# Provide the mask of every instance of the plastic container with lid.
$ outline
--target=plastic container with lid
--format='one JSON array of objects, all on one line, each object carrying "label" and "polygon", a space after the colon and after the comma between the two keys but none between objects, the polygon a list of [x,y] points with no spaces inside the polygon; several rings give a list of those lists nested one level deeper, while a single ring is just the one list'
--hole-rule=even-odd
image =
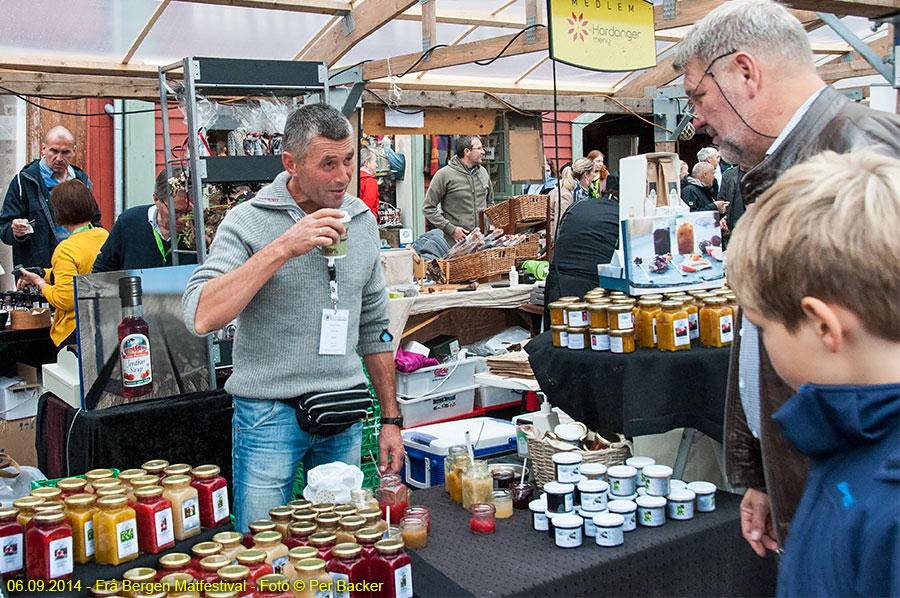
[{"label": "plastic container with lid", "polygon": [[161,478],[165,477],[164,469],[169,466],[169,462],[165,460],[158,459],[154,460],[150,460],[142,464],[141,467],[148,475],[154,475],[161,479]]},{"label": "plastic container with lid", "polygon": [[356,596],[363,593],[355,591],[339,591],[339,587],[347,588],[354,587],[365,581],[369,570],[368,564],[363,557],[361,546],[355,543],[342,543],[334,547],[333,558],[326,566],[326,571],[332,575],[335,583],[335,596]]},{"label": "plastic container with lid", "polygon": [[553,429],[554,436],[557,436],[558,440],[567,444],[575,448],[577,448],[580,441],[585,434],[585,428],[572,424],[558,424]]},{"label": "plastic container with lid", "polygon": [[596,530],[595,541],[597,545],[601,546],[612,547],[622,545],[624,541],[624,529],[625,519],[621,514],[615,513],[602,513],[594,516],[593,521]]},{"label": "plastic container with lid", "polygon": [[666,499],[658,496],[645,495],[637,497],[636,502],[638,509],[638,520],[642,526],[655,527],[663,525],[666,520],[665,512],[666,504]]},{"label": "plastic container with lid", "polygon": [[[274,572],[272,565],[266,561],[268,556],[265,551],[257,549],[251,549],[238,553],[237,557],[238,563],[248,569],[247,584],[253,588],[257,579],[263,575],[270,574]],[[225,570],[231,567],[227,567],[220,571],[220,577],[224,577],[222,572],[229,573]]]},{"label": "plastic container with lid", "polygon": [[570,483],[563,483],[553,481],[544,485],[543,489],[546,495],[546,513],[568,513],[574,511],[574,494],[575,486]]},{"label": "plastic container with lid", "polygon": [[17,521],[18,509],[11,507],[0,507],[0,544],[3,548],[0,558],[0,578],[9,579],[21,574],[24,570],[25,551],[24,532],[24,526]]},{"label": "plastic container with lid", "polygon": [[[270,520],[254,520],[248,524],[249,531],[243,535],[242,544],[248,548],[253,548],[253,537],[258,533],[265,531],[275,531],[275,523]],[[315,524],[315,515],[312,515],[311,521]]]},{"label": "plastic container with lid", "polygon": [[95,549],[95,559],[98,564],[104,564],[117,565],[137,558],[139,550],[137,525],[135,511],[127,505],[127,499],[123,494],[99,498],[96,503],[98,510],[94,513],[93,520],[94,541]]},{"label": "plastic container with lid", "polygon": [[583,519],[577,514],[558,514],[553,519],[553,523],[555,530],[554,538],[556,546],[562,548],[575,548],[581,546],[583,541]]},{"label": "plastic container with lid", "polygon": [[546,513],[546,502],[544,498],[532,500],[528,506],[532,516],[532,528],[536,531],[548,531],[548,521]]},{"label": "plastic container with lid", "polygon": [[643,456],[635,456],[625,459],[625,465],[632,467],[636,470],[636,487],[645,487],[647,483],[646,477],[643,474],[643,468],[656,464],[655,459]]},{"label": "plastic container with lid", "polygon": [[668,351],[676,351],[690,348],[690,340],[688,315],[680,301],[674,300],[668,300],[661,303],[662,310],[657,316],[657,327],[658,349]]},{"label": "plastic container with lid", "polygon": [[644,468],[642,474],[647,482],[646,486],[648,495],[657,496],[665,496],[669,494],[669,481],[673,473],[672,468],[665,465],[651,465]]},{"label": "plastic container with lid", "polygon": [[565,308],[566,303],[555,301],[548,304],[548,308],[550,315],[550,322],[551,326],[567,326],[567,320]]},{"label": "plastic container with lid", "polygon": [[559,348],[568,348],[568,336],[567,327],[563,325],[558,326],[551,326],[552,337],[553,341],[553,346]]},{"label": "plastic container with lid", "polygon": [[635,530],[637,525],[636,520],[636,514],[637,506],[635,502],[628,500],[611,500],[608,504],[608,511],[623,516],[624,520],[623,531],[627,532]]},{"label": "plastic container with lid", "polygon": [[376,554],[370,562],[370,580],[376,583],[382,583],[380,595],[401,598],[410,598],[414,595],[413,580],[411,573],[411,561],[409,555],[404,552],[402,540],[382,540],[376,543]]},{"label": "plastic container with lid", "polygon": [[227,531],[215,534],[212,538],[213,541],[219,543],[222,547],[220,554],[227,557],[232,564],[236,563],[236,557],[239,552],[243,551],[243,547],[241,543],[242,538],[241,534],[235,532]]},{"label": "plastic container with lid", "polygon": [[85,489],[87,485],[87,480],[83,478],[71,477],[62,479],[57,482],[56,487],[60,489],[61,493],[60,498],[64,500],[67,497],[71,495],[85,493]]},{"label": "plastic container with lid", "polygon": [[309,536],[310,546],[317,548],[319,558],[327,562],[331,560],[332,556],[332,551],[336,543],[336,538],[335,534],[327,532],[318,532]]},{"label": "plastic container with lid", "polygon": [[597,512],[586,511],[580,508],[576,510],[576,514],[582,518],[583,522],[583,536],[593,538],[596,533],[596,529],[593,523],[593,516],[597,514]]},{"label": "plastic container with lid", "polygon": [[575,483],[579,482],[581,477],[579,471],[583,458],[581,454],[573,451],[561,451],[553,454],[552,459],[554,465],[556,481],[566,483]]},{"label": "plastic container with lid", "polygon": [[693,491],[696,495],[696,512],[711,512],[715,510],[715,498],[716,486],[710,482],[702,481],[695,481],[687,484],[687,489]]},{"label": "plastic container with lid", "polygon": [[600,480],[584,479],[578,483],[578,487],[580,498],[580,507],[586,511],[595,512],[603,511],[607,509],[609,485],[606,481]]},{"label": "plastic container with lid", "polygon": [[95,550],[94,545],[94,538],[93,519],[96,509],[95,504],[97,497],[91,494],[77,494],[66,497],[65,502],[68,522],[72,528],[73,548],[73,559],[75,563],[83,564],[93,560]]},{"label": "plastic container with lid", "polygon": [[472,461],[468,461],[462,475],[462,504],[463,508],[468,509],[470,505],[477,503],[490,503],[492,498],[493,486],[493,478],[491,474],[486,461],[477,459]]},{"label": "plastic container with lid", "polygon": [[634,328],[628,328],[630,329],[616,330],[611,330],[609,334],[610,336],[610,352],[619,354],[626,353],[631,353],[635,351]]},{"label": "plastic container with lid", "polygon": [[135,490],[135,501],[132,505],[136,515],[139,547],[141,552],[156,554],[174,546],[173,515],[171,502],[162,496],[164,490],[158,486],[150,486]]},{"label": "plastic container with lid", "polygon": [[694,502],[697,495],[692,491],[685,488],[683,489],[675,489],[671,491],[667,497],[667,515],[669,519],[678,520],[688,520],[693,518],[694,514]]},{"label": "plastic container with lid", "polygon": [[567,348],[571,350],[584,350],[589,344],[589,328],[571,327],[566,328]]},{"label": "plastic container with lid", "polygon": [[661,310],[661,301],[657,299],[642,299],[638,305],[638,312],[635,320],[636,338],[636,342],[638,346],[650,348],[655,348],[657,343],[656,322],[656,316]]},{"label": "plastic container with lid", "polygon": [[636,483],[637,471],[634,467],[627,465],[616,465],[608,468],[607,473],[610,486],[610,494],[616,497],[629,496],[635,493],[636,489]]},{"label": "plastic container with lid", "polygon": [[607,466],[602,463],[582,463],[579,470],[581,475],[589,479],[607,481]]},{"label": "plastic container with lid", "polygon": [[588,305],[590,328],[599,329],[609,329],[609,323],[608,312],[609,302],[605,301],[604,302],[590,303]]},{"label": "plastic container with lid", "polygon": [[572,303],[566,304],[564,308],[566,313],[566,324],[568,328],[587,328],[590,322],[588,308],[588,304],[581,302]]},{"label": "plastic container with lid", "polygon": [[254,536],[254,548],[264,551],[267,555],[265,562],[272,565],[274,573],[280,574],[288,560],[287,554],[289,549],[281,542],[281,536],[279,532],[273,530],[259,533]]},{"label": "plastic container with lid", "polygon": [[610,351],[610,338],[608,328],[590,328],[589,330],[591,351]]},{"label": "plastic container with lid", "polygon": [[484,534],[493,533],[496,528],[495,514],[496,510],[493,504],[489,503],[473,503],[468,509],[470,516],[470,529],[473,533],[480,534]]},{"label": "plastic container with lid", "polygon": [[198,506],[198,491],[190,485],[191,478],[186,475],[176,475],[164,478],[161,482],[164,489],[163,496],[171,502],[173,515],[173,526],[175,539],[179,541],[192,537],[200,533],[200,520]]},{"label": "plastic container with lid", "polygon": [[26,568],[29,580],[40,580],[46,582],[56,579],[71,579],[74,569],[72,530],[63,513],[57,512],[35,514],[34,519],[34,525],[26,532],[25,543],[27,547]]},{"label": "plastic container with lid", "polygon": [[214,541],[206,541],[204,542],[195,543],[191,548],[191,553],[192,557],[190,565],[195,571],[200,571],[200,561],[205,557],[221,554],[222,545]]},{"label": "plastic container with lid", "polygon": [[193,577],[194,573],[194,569],[191,565],[191,559],[190,555],[180,552],[173,552],[162,555],[158,561],[159,567],[156,574],[156,579],[161,580],[165,577],[172,574],[183,573],[187,574]]},{"label": "plastic container with lid", "polygon": [[632,308],[630,304],[612,304],[607,308],[610,333],[621,330],[633,329],[634,325]]},{"label": "plastic container with lid", "polygon": [[[226,480],[220,474],[220,467],[211,464],[196,467],[191,470],[192,479],[190,485],[196,489],[198,493],[200,523],[203,527],[210,528],[216,527],[229,521],[230,513]],[[288,517],[288,522],[293,511],[291,508]]]}]

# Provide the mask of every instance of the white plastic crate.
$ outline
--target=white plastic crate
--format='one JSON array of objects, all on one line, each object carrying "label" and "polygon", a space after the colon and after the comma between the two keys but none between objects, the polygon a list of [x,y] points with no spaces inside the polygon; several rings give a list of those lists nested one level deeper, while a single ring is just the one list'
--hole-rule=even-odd
[{"label": "white plastic crate", "polygon": [[520,401],[523,393],[510,388],[503,388],[483,385],[479,387],[476,393],[475,402],[476,407],[487,408],[510,403]]},{"label": "white plastic crate", "polygon": [[436,393],[422,397],[407,397],[400,395],[397,399],[400,411],[403,418],[405,427],[417,426],[471,413],[474,409],[475,385],[471,385],[467,387],[447,392],[441,390]]},{"label": "white plastic crate", "polygon": [[462,359],[424,368],[408,373],[396,372],[396,379],[397,393],[409,397],[419,397],[437,392],[444,393],[474,385],[474,376],[478,357],[468,357]]}]

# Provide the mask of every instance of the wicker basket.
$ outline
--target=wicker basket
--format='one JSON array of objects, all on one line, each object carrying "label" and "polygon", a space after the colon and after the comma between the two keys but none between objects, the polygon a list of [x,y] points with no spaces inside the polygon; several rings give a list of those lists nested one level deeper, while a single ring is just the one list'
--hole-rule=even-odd
[{"label": "wicker basket", "polygon": [[32,309],[17,309],[10,311],[10,328],[16,330],[45,328],[51,326],[51,313],[49,308],[34,308]]},{"label": "wicker basket", "polygon": [[[529,458],[532,462],[535,480],[540,490],[546,483],[555,480],[555,469],[551,456],[560,451],[544,440],[539,440],[530,436],[527,440]],[[609,448],[595,451],[584,451],[580,450],[572,451],[581,454],[583,459],[582,463],[601,463],[608,466],[623,464],[625,460],[631,456],[631,443],[626,441],[620,436],[619,442],[614,442]]]},{"label": "wicker basket", "polygon": [[510,224],[508,204],[509,200],[495,204],[485,209],[484,213],[490,221],[490,224],[497,228],[505,228]]},{"label": "wicker basket", "polygon": [[515,262],[516,256],[515,248],[501,248],[489,249],[455,258],[433,260],[429,262],[428,271],[430,277],[440,283],[445,284],[472,281],[489,276],[508,272]]},{"label": "wicker basket", "polygon": [[493,205],[485,209],[484,213],[489,218],[492,225],[499,228],[506,228],[510,223],[510,210],[509,206],[511,201],[513,217],[516,223],[535,222],[547,220],[547,195],[520,195],[503,202]]},{"label": "wicker basket", "polygon": [[516,262],[516,266],[520,266],[526,260],[538,258],[540,254],[540,234],[534,233],[528,233],[524,242],[514,246],[516,254],[515,258]]}]

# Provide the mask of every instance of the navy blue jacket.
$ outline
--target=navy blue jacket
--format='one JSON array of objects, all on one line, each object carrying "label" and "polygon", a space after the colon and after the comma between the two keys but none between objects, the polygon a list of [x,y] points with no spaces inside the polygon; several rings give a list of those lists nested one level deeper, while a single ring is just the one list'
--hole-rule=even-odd
[{"label": "navy blue jacket", "polygon": [[[41,205],[45,204],[49,213],[53,218],[53,210],[49,200],[50,192],[46,186],[40,173],[39,158],[26,165],[10,183],[0,213],[0,238],[5,243],[12,246],[14,265],[50,267],[52,254],[58,242],[55,235],[56,223],[48,220]],[[34,221],[33,225],[34,232],[20,240],[15,237],[12,231],[12,219],[23,218]],[[87,173],[78,167],[73,166],[75,177],[91,189],[92,185]],[[99,206],[92,220],[94,226],[101,226]]]},{"label": "navy blue jacket", "polygon": [[803,454],[810,458],[810,470],[800,504],[792,521],[779,574],[777,592],[778,596],[900,596],[900,384],[867,386],[826,386],[806,385],[772,416],[787,438]]},{"label": "navy blue jacket", "polygon": [[[113,271],[163,267],[172,265],[172,254],[168,251],[170,246],[168,242],[164,242],[163,246],[167,253],[165,260],[157,243],[148,219],[149,204],[131,208],[122,212],[116,221],[93,266],[93,273]],[[196,252],[189,254],[179,254],[179,264],[197,264]],[[189,249],[180,242],[179,249]]]}]

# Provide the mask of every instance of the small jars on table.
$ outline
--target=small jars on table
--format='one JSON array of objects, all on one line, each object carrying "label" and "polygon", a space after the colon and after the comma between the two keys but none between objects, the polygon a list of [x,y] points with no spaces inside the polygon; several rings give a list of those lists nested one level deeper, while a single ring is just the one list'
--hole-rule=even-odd
[{"label": "small jars on table", "polygon": [[588,328],[590,323],[587,303],[576,302],[565,305],[566,318],[566,324],[568,328]]},{"label": "small jars on table", "polygon": [[[190,483],[198,492],[200,523],[203,527],[212,528],[228,522],[230,514],[226,481],[220,474],[220,468],[215,465],[202,465],[191,469],[192,479]],[[288,521],[293,510],[289,508]]]},{"label": "small jars on table", "polygon": [[551,326],[551,330],[553,343],[553,346],[559,348],[568,348],[568,336],[567,327],[563,325],[559,325],[557,326]]},{"label": "small jars on table", "polygon": [[77,494],[86,493],[85,490],[87,483],[86,479],[82,478],[71,477],[69,478],[65,478],[58,481],[56,487],[61,490],[60,498],[63,500],[69,496]]},{"label": "small jars on table", "polygon": [[607,310],[610,302],[604,300],[602,303],[598,302],[592,302],[588,304],[589,319],[590,323],[588,327],[597,329],[609,327],[609,322]]},{"label": "small jars on table", "polygon": [[351,542],[356,542],[355,534],[365,526],[365,519],[357,515],[351,515],[340,518],[339,527],[336,533],[336,543],[339,544]]},{"label": "small jars on table", "polygon": [[180,541],[196,535],[200,533],[200,521],[198,505],[198,493],[196,489],[190,486],[190,478],[185,475],[175,475],[161,480],[164,489],[163,496],[171,502],[172,506],[174,535],[176,540]]},{"label": "small jars on table", "polygon": [[[335,583],[345,587],[354,587],[367,580],[369,568],[368,564],[363,557],[361,547],[355,543],[343,543],[337,545],[333,551],[334,557],[326,566],[326,571],[332,575]],[[352,591],[343,595],[355,596],[358,592]]]},{"label": "small jars on table", "polygon": [[376,543],[376,554],[371,561],[369,578],[373,582],[382,584],[380,595],[385,596],[414,595],[413,582],[411,572],[411,560],[409,556],[403,549],[403,540],[386,539]]},{"label": "small jars on table", "polygon": [[548,304],[548,308],[550,315],[550,322],[551,326],[566,326],[567,322],[565,309],[566,303],[555,301]]},{"label": "small jars on table", "polygon": [[375,494],[381,510],[384,515],[390,506],[390,524],[397,524],[402,517],[403,513],[408,505],[408,489],[402,482],[401,476],[397,474],[389,474],[382,477],[380,485]]},{"label": "small jars on table", "polygon": [[174,546],[175,539],[173,529],[173,514],[171,502],[162,496],[164,490],[158,486],[149,486],[135,490],[135,501],[133,505],[137,522],[139,547],[142,552],[156,554]]},{"label": "small jars on table", "polygon": [[73,559],[75,563],[83,564],[93,560],[95,550],[94,545],[94,537],[93,520],[95,509],[96,496],[91,494],[77,494],[67,497],[65,501],[68,521],[73,530]]},{"label": "small jars on table", "polygon": [[235,532],[227,531],[229,532],[219,532],[212,537],[212,540],[219,543],[222,547],[221,554],[227,557],[231,563],[236,563],[236,555],[244,549],[241,544],[242,536]]},{"label": "small jars on table", "polygon": [[490,503],[492,498],[493,484],[493,479],[491,475],[486,461],[482,460],[475,460],[468,463],[462,475],[462,505],[467,510],[472,503]]},{"label": "small jars on table", "polygon": [[400,527],[403,541],[405,546],[409,548],[423,548],[427,546],[427,523],[424,518],[409,516],[404,516],[400,522]]},{"label": "small jars on table", "polygon": [[13,507],[0,507],[0,543],[3,547],[3,554],[0,554],[0,578],[9,579],[21,574],[24,570],[25,549],[24,534],[24,526],[17,521],[18,510]]},{"label": "small jars on table", "polygon": [[495,518],[508,518],[513,516],[513,511],[512,492],[507,488],[505,489],[497,489],[493,491],[492,503],[495,508]]},{"label": "small jars on table", "polygon": [[482,534],[492,533],[496,530],[495,513],[495,508],[493,504],[487,503],[474,503],[469,507],[470,519],[470,528],[473,533]]},{"label": "small jars on table", "polygon": [[704,345],[712,347],[721,347],[730,345],[733,340],[733,316],[732,309],[728,306],[726,297],[712,297],[704,300],[704,306],[700,311],[700,327],[701,341]]},{"label": "small jars on table", "polygon": [[657,344],[656,319],[657,314],[661,311],[661,300],[648,300],[644,299],[639,302],[639,309],[635,323],[636,335],[636,344],[642,347],[655,348]]},{"label": "small jars on table", "polygon": [[582,350],[589,346],[590,341],[589,336],[589,328],[585,327],[581,327],[577,328],[573,327],[566,328],[568,349],[573,350]]},{"label": "small jars on table", "polygon": [[667,351],[676,351],[690,348],[689,321],[681,301],[673,300],[668,300],[661,303],[662,310],[657,316],[657,326],[658,348]]},{"label": "small jars on table", "polygon": [[274,573],[281,573],[284,566],[288,561],[287,553],[288,549],[281,541],[281,534],[276,531],[260,532],[254,536],[254,548],[264,551],[267,555],[265,561],[272,566]]},{"label": "small jars on table", "polygon": [[100,498],[96,502],[98,508],[93,517],[93,524],[95,551],[95,559],[98,564],[104,564],[117,565],[137,558],[139,549],[137,527],[135,511],[127,505],[127,498],[123,495],[114,495]]},{"label": "small jars on table", "polygon": [[634,352],[635,348],[634,329],[625,329],[623,330],[614,330],[610,331],[610,351],[613,353],[630,353]]},{"label": "small jars on table", "polygon": [[634,325],[632,309],[631,304],[613,304],[608,307],[608,314],[609,328],[610,332],[618,330],[633,329]]},{"label": "small jars on table", "polygon": [[[252,549],[238,553],[237,557],[238,563],[248,569],[247,581],[249,586],[254,586],[257,579],[261,576],[274,573],[272,565],[266,561],[268,556],[265,551],[257,549]],[[220,577],[222,577],[223,570],[220,570]]]},{"label": "small jars on table", "polygon": [[29,579],[45,581],[71,579],[74,567],[73,554],[72,530],[65,517],[65,513],[54,512],[35,514],[34,525],[26,532],[27,560],[27,572]]},{"label": "small jars on table", "polygon": [[463,445],[456,445],[449,447],[448,452],[444,459],[444,484],[445,490],[449,493],[451,492],[450,487],[451,482],[450,478],[455,469],[457,456],[467,456],[467,448]]}]

